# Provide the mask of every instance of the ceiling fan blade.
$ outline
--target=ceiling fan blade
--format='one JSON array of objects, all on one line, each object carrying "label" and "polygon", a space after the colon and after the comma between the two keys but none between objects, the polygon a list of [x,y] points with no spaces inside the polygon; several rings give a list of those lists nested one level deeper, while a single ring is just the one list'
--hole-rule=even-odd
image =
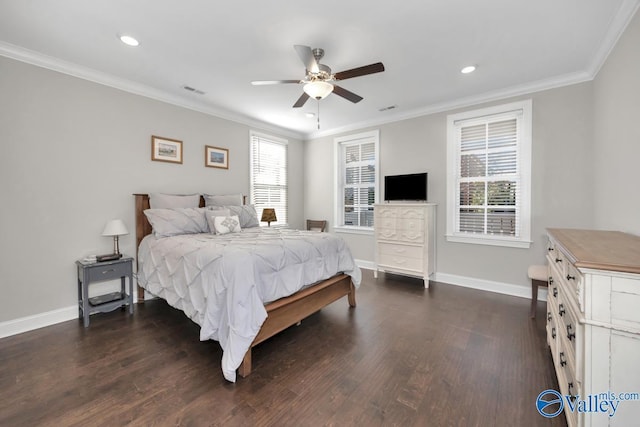
[{"label": "ceiling fan blade", "polygon": [[384,65],[380,62],[360,67],[336,73],[334,76],[335,80],[343,80],[356,77],[382,72],[385,70]]},{"label": "ceiling fan blade", "polygon": [[339,86],[335,85],[334,84],[333,93],[346,99],[354,103],[356,103],[360,102],[363,98],[360,96]]},{"label": "ceiling fan blade", "polygon": [[293,106],[293,108],[299,108],[303,106],[310,97],[306,92],[303,92],[299,99],[296,102]]},{"label": "ceiling fan blade", "polygon": [[309,46],[298,45],[294,45],[294,48],[305,66],[307,71],[314,73],[319,73],[319,68],[314,56],[312,50]]},{"label": "ceiling fan blade", "polygon": [[302,83],[302,81],[300,80],[266,80],[264,81],[252,81],[251,84],[254,85],[270,85],[281,84]]}]

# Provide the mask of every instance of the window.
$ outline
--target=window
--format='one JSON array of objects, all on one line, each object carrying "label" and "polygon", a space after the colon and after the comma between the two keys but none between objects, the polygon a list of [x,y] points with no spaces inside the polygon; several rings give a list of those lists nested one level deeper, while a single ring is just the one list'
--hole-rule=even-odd
[{"label": "window", "polygon": [[287,141],[259,133],[250,132],[250,197],[251,203],[255,205],[259,219],[264,208],[275,208],[277,221],[272,223],[276,225],[286,225],[288,221],[288,208],[287,195],[288,191],[287,182]]},{"label": "window", "polygon": [[528,248],[530,244],[530,202],[531,116],[532,104],[529,100],[505,105],[462,113],[448,116],[447,203],[447,241]]},{"label": "window", "polygon": [[336,149],[336,191],[336,223],[338,228],[357,230],[371,230],[373,226],[373,206],[378,200],[379,189],[378,169],[378,154],[379,134],[378,130],[359,134],[342,137],[335,139]]}]

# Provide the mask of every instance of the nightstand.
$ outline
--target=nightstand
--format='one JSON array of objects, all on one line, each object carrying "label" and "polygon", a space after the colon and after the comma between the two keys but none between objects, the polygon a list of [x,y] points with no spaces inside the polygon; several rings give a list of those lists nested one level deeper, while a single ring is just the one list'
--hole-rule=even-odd
[{"label": "nightstand", "polygon": [[[85,327],[89,327],[89,316],[94,313],[114,311],[116,308],[129,306],[129,312],[133,315],[133,272],[132,270],[133,258],[125,256],[117,260],[102,262],[95,262],[89,263],[82,260],[76,261],[77,268],[79,317],[83,318]],[[119,292],[114,292],[89,298],[88,288],[92,283],[118,279],[121,279],[121,288]],[[125,289],[125,282],[127,277],[129,286],[128,293]]]}]

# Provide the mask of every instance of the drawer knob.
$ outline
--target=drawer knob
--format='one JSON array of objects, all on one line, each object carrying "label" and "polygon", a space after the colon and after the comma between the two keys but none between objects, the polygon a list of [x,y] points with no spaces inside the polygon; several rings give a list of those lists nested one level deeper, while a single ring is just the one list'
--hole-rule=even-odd
[{"label": "drawer knob", "polygon": [[560,365],[564,367],[567,363],[566,358],[564,352],[560,352],[559,355],[560,361]]},{"label": "drawer knob", "polygon": [[569,399],[574,403],[577,398],[577,396],[574,396],[573,393],[573,389],[574,387],[573,382],[568,382],[568,387]]},{"label": "drawer knob", "polygon": [[547,321],[551,321],[552,320],[552,316],[551,312],[548,312],[547,315]]},{"label": "drawer knob", "polygon": [[558,293],[558,291],[557,287],[554,287],[553,290],[553,296],[556,297],[557,297]]},{"label": "drawer knob", "polygon": [[564,315],[566,311],[564,306],[563,304],[559,304],[559,315],[562,316]]},{"label": "drawer knob", "polygon": [[553,277],[550,276],[549,279],[549,284],[553,284],[554,282]]},{"label": "drawer knob", "polygon": [[558,258],[556,258],[555,261],[557,263],[562,262],[562,259]]},{"label": "drawer knob", "polygon": [[554,340],[556,337],[556,328],[554,327],[552,327],[551,335]]},{"label": "drawer knob", "polygon": [[571,342],[574,338],[575,340],[575,331],[574,333],[572,324],[568,324],[570,325],[567,325],[567,337]]},{"label": "drawer knob", "polygon": [[572,275],[567,274],[566,279],[569,280],[574,280],[576,279],[575,276],[570,276]]},{"label": "drawer knob", "polygon": [[554,251],[554,248],[552,247],[548,247],[548,251]]}]

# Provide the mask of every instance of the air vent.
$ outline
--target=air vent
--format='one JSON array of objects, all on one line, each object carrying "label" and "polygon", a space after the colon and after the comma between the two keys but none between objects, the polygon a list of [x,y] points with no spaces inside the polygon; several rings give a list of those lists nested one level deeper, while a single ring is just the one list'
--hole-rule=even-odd
[{"label": "air vent", "polygon": [[392,106],[383,107],[378,110],[381,112],[382,112],[394,109],[398,107],[397,105],[390,105]]},{"label": "air vent", "polygon": [[204,95],[205,93],[205,92],[187,85],[184,85],[183,88],[184,89],[190,92],[195,93],[200,95]]}]

